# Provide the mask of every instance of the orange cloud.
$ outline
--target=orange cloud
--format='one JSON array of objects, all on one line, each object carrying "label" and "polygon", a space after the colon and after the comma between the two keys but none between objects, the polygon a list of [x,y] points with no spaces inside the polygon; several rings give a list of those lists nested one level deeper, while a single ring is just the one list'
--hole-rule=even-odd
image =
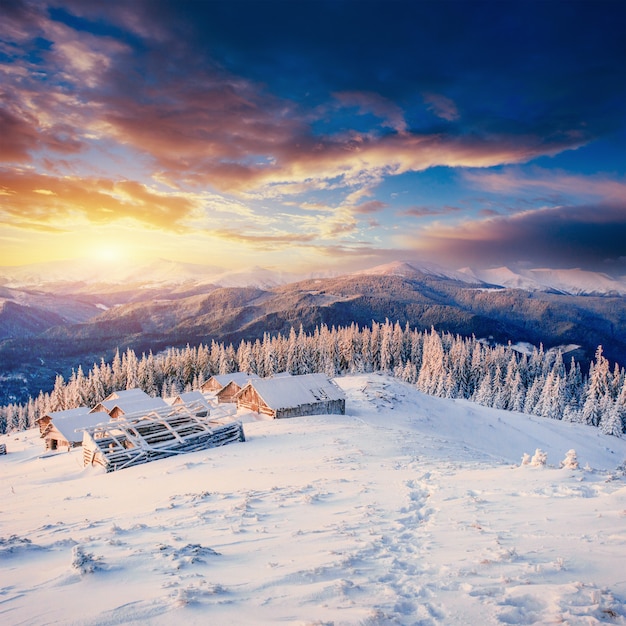
[{"label": "orange cloud", "polygon": [[299,245],[313,242],[316,236],[315,234],[298,234],[286,232],[276,232],[272,234],[251,234],[248,229],[216,229],[208,231],[210,235],[236,243],[246,244],[262,250],[273,251],[277,249],[291,247],[296,244]]},{"label": "orange cloud", "polygon": [[185,230],[185,221],[191,217],[198,208],[198,202],[183,194],[159,192],[135,181],[113,181],[106,179],[62,177],[55,177],[38,174],[28,171],[0,171],[0,213],[5,221],[14,225],[28,228],[49,229],[54,223],[54,228],[59,229],[60,225],[78,215],[94,223],[108,223],[125,218],[130,218],[156,228],[177,231]]}]

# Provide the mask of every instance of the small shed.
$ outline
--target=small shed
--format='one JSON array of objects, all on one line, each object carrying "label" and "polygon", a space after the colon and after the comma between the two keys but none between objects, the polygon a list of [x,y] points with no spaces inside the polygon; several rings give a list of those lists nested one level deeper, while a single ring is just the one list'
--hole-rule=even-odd
[{"label": "small shed", "polygon": [[337,385],[322,374],[309,374],[297,376],[291,376],[251,380],[236,396],[238,408],[244,408],[267,415],[276,419],[318,414],[345,414],[345,396],[343,392]]},{"label": "small shed", "polygon": [[109,422],[85,429],[83,435],[83,466],[100,465],[109,472],[171,456],[224,445],[238,441],[245,441],[242,423],[237,421],[226,424],[214,422],[200,416],[202,405],[190,403],[162,407],[153,411],[130,414]]},{"label": "small shed", "polygon": [[175,397],[171,404],[173,405],[190,404],[198,405],[204,408],[201,416],[206,417],[210,412],[210,404],[200,391],[191,391],[182,393]]},{"label": "small shed", "polygon": [[148,411],[168,405],[162,398],[154,398],[150,396],[141,389],[135,388],[133,389],[113,392],[91,410],[92,413],[105,412],[113,419],[119,418],[120,416],[141,411]]},{"label": "small shed", "polygon": [[76,430],[96,425],[104,420],[108,420],[108,416],[91,413],[89,407],[80,407],[63,411],[49,412],[37,420],[40,430],[40,437],[44,439],[46,450],[56,450],[62,448],[70,449],[82,445],[82,432],[77,433]]},{"label": "small shed", "polygon": [[240,389],[246,385],[255,376],[242,372],[235,372],[227,374],[220,374],[212,376],[202,385],[200,391],[204,393],[209,392],[217,392],[227,385],[232,384]]}]

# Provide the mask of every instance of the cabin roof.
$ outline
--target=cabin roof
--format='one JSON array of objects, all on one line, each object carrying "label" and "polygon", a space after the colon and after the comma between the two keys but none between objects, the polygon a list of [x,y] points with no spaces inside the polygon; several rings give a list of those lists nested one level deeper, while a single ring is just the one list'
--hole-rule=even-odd
[{"label": "cabin roof", "polygon": [[67,416],[75,416],[90,412],[90,408],[83,406],[66,410],[52,412],[48,412],[40,416],[36,421],[38,422],[47,417],[54,419],[63,418]]},{"label": "cabin roof", "polygon": [[206,403],[206,400],[202,392],[196,390],[182,393],[176,396],[174,402],[180,400],[184,404],[191,402],[201,402]]},{"label": "cabin roof", "polygon": [[132,389],[113,393],[95,406],[91,411],[96,412],[101,405],[109,414],[117,406],[124,414],[157,409],[168,404],[161,398],[154,398],[139,389]]},{"label": "cabin roof", "polygon": [[77,433],[75,429],[80,429],[92,427],[102,422],[103,418],[102,413],[90,413],[89,407],[81,407],[79,408],[49,413],[47,414],[51,419],[52,426],[69,442],[80,442],[83,438],[82,432]]},{"label": "cabin roof", "polygon": [[152,396],[150,396],[140,388],[133,388],[131,389],[114,391],[105,398],[104,398],[103,402],[107,402],[111,400],[133,401],[141,398],[148,399]]},{"label": "cabin roof", "polygon": [[346,399],[343,391],[323,374],[308,374],[297,376],[290,376],[251,380],[246,387],[239,392],[236,397],[243,394],[245,388],[252,387],[269,407],[273,409],[282,409],[294,407],[306,404],[314,404],[318,402]]},{"label": "cabin roof", "polygon": [[233,382],[242,387],[256,376],[246,373],[242,372],[233,372],[235,373],[223,374],[218,374],[213,376],[208,380],[214,379],[219,382],[222,387],[226,386],[228,383]]}]

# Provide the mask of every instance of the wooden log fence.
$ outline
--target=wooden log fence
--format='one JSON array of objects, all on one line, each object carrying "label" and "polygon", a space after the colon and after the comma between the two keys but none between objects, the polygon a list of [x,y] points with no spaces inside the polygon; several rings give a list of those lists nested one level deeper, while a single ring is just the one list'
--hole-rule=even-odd
[{"label": "wooden log fence", "polygon": [[245,441],[244,431],[241,422],[236,421],[225,424],[215,422],[194,412],[194,408],[186,405],[177,405],[141,414],[130,415],[83,430],[83,461],[85,466],[97,464],[102,466],[109,472],[167,457],[225,445],[238,441]]}]

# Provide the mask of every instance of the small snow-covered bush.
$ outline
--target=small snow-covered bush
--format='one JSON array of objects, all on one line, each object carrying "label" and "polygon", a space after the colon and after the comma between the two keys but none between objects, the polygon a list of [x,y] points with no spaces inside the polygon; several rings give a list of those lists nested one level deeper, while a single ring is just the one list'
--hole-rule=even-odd
[{"label": "small snow-covered bush", "polygon": [[529,454],[528,453],[524,453],[522,458],[521,465],[521,466],[525,466],[530,464],[531,458]]},{"label": "small snow-covered bush", "polygon": [[547,453],[538,448],[537,448],[531,460],[530,465],[536,467],[545,466],[547,463]]},{"label": "small snow-covered bush", "polygon": [[577,458],[576,452],[574,449],[570,449],[566,454],[565,458],[560,464],[561,468],[570,469],[579,469],[579,464]]},{"label": "small snow-covered bush", "polygon": [[72,554],[72,568],[78,571],[82,575],[89,573],[92,573],[101,569],[100,557],[96,557],[91,553],[85,553],[81,545],[77,545],[73,547]]}]

